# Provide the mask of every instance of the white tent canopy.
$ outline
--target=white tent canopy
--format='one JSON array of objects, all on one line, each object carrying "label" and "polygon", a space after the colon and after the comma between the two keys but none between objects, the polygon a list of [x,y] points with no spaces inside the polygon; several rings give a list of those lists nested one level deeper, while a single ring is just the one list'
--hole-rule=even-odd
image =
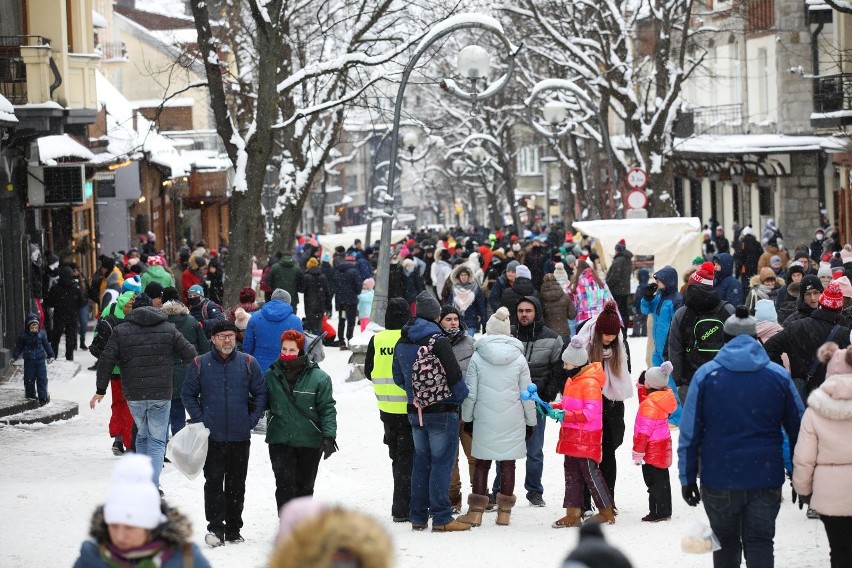
[{"label": "white tent canopy", "polygon": [[667,265],[674,267],[681,276],[691,267],[692,259],[701,254],[701,246],[703,239],[700,219],[692,217],[658,218],[584,221],[572,223],[574,228],[595,239],[599,243],[603,264],[609,266],[614,255],[614,248],[619,240],[625,239],[627,248],[635,255],[652,255],[654,259],[654,269],[657,270]]},{"label": "white tent canopy", "polygon": [[[342,246],[347,249],[352,246],[356,239],[360,239],[366,248],[370,243],[364,242],[366,238],[366,226],[363,230],[343,233],[319,235],[316,236],[318,244],[325,250],[331,253],[338,246]],[[393,244],[405,239],[409,232],[406,230],[393,230],[391,233],[391,243]],[[373,230],[372,234],[373,238],[379,238],[382,232]]]}]

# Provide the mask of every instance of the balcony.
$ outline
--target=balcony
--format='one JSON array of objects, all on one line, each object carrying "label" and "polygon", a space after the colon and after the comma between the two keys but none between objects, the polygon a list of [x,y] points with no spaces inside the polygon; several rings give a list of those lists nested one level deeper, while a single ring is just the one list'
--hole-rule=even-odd
[{"label": "balcony", "polygon": [[842,126],[852,124],[852,73],[839,74],[813,78],[813,99],[814,109],[811,115],[811,126],[817,128]]},{"label": "balcony", "polygon": [[694,107],[689,111],[693,114],[694,135],[733,135],[745,133],[744,122],[741,103],[701,107]]},{"label": "balcony", "polygon": [[[44,102],[44,100],[32,100],[32,94],[28,79],[37,74],[41,84],[36,90],[46,89],[49,97],[62,81],[54,61],[50,54],[49,39],[39,36],[0,36],[0,93],[14,105],[23,105],[29,102]],[[35,63],[35,59],[40,59],[38,63],[44,65],[44,69],[33,70],[31,63]],[[49,77],[52,77],[52,82],[48,83]]]},{"label": "balcony", "polygon": [[95,47],[95,51],[101,55],[101,60],[106,62],[113,61],[128,61],[126,44],[123,42],[105,42]]}]

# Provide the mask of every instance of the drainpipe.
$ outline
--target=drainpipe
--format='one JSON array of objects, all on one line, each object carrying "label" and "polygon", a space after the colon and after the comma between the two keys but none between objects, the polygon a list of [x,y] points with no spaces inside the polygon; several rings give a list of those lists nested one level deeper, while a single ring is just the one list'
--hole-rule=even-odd
[{"label": "drainpipe", "polygon": [[811,33],[811,49],[812,67],[813,69],[812,74],[816,77],[818,77],[820,72],[819,61],[818,37],[824,26],[824,22],[820,21],[815,29]]},{"label": "drainpipe", "polygon": [[[825,151],[820,150],[817,155],[817,178],[818,200],[819,205],[818,222],[822,215],[822,211],[826,208],[826,197],[825,170],[828,161],[828,157]],[[811,45],[812,73],[814,77],[814,88],[819,78],[820,70],[819,59],[818,38],[825,24],[821,20],[811,32]]]}]

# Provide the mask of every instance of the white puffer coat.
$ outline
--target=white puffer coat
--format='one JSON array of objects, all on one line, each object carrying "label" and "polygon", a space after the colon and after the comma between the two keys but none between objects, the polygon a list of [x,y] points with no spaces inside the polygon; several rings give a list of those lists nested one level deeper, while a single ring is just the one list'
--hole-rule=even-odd
[{"label": "white puffer coat", "polygon": [[478,459],[502,461],[526,458],[525,427],[536,425],[535,407],[533,401],[522,401],[519,394],[531,384],[529,368],[525,359],[521,342],[513,337],[502,335],[487,335],[476,342],[465,380],[469,393],[462,406],[462,421],[474,423],[472,449],[472,455]]},{"label": "white puffer coat", "polygon": [[800,495],[811,495],[811,507],[819,513],[830,516],[852,516],[852,427],[852,375],[834,375],[826,380],[821,386],[810,394],[807,408],[803,416],[793,459],[794,466],[792,482],[795,489]]}]

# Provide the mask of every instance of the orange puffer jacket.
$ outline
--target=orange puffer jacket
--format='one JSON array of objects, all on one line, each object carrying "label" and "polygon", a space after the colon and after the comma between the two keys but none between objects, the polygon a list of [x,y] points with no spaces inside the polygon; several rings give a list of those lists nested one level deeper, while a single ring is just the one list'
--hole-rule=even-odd
[{"label": "orange puffer jacket", "polygon": [[672,463],[672,444],[670,430],[668,424],[668,417],[677,407],[677,402],[671,389],[666,388],[649,393],[640,404],[635,420],[633,452],[644,454],[644,463],[663,469],[670,467]]},{"label": "orange puffer jacket", "polygon": [[567,381],[561,402],[553,404],[554,408],[560,408],[565,411],[556,449],[557,453],[580,458],[589,458],[600,464],[602,457],[602,416],[603,412],[602,389],[606,381],[606,376],[601,363],[596,362],[583,367],[577,375]]}]

